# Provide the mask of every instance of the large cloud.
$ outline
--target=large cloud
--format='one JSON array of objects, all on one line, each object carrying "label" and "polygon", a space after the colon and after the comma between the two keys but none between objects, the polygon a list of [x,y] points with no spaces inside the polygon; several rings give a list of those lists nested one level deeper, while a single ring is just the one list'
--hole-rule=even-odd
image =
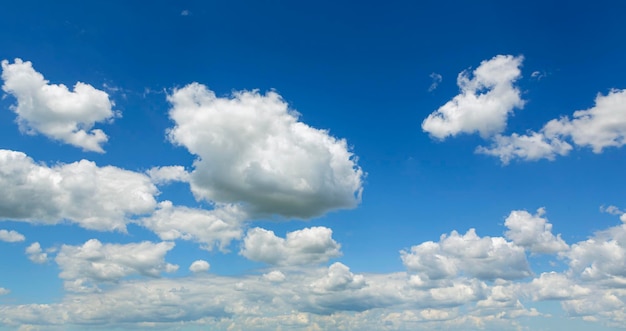
[{"label": "large cloud", "polygon": [[23,131],[33,134],[40,133],[50,138],[79,147],[87,151],[104,152],[101,145],[109,139],[101,129],[93,129],[94,123],[111,121],[117,114],[112,109],[112,104],[106,92],[96,89],[90,85],[80,82],[76,83],[72,92],[65,85],[50,84],[41,74],[33,69],[32,63],[28,61],[24,62],[20,59],[16,59],[13,65],[6,60],[2,61],[2,77],[4,81],[3,90],[17,98],[17,105],[10,107],[17,115],[17,121]]},{"label": "large cloud", "polygon": [[218,97],[201,84],[193,83],[175,91],[167,97],[172,106],[169,117],[176,123],[169,131],[168,136],[173,143],[184,146],[197,157],[190,178],[191,189],[197,198],[226,203],[244,203],[251,211],[262,215],[277,214],[285,217],[308,218],[321,215],[330,210],[354,207],[360,202],[363,172],[356,163],[356,158],[349,149],[345,140],[332,137],[327,131],[316,129],[298,121],[298,114],[290,108],[276,92],[269,92],[263,95],[255,91],[235,92],[232,97]]},{"label": "large cloud", "polygon": [[242,255],[251,260],[264,262],[269,264],[282,265],[299,265],[326,262],[331,258],[341,256],[340,245],[332,239],[332,230],[325,227],[313,227],[287,233],[286,239],[278,237],[271,231],[260,228],[254,228],[249,230],[243,241],[243,246],[241,250]]},{"label": "large cloud", "polygon": [[516,57],[509,55],[498,55],[489,60],[482,61],[479,67],[473,71],[473,77],[465,70],[458,75],[457,83],[462,92],[427,117],[422,124],[422,129],[434,137],[441,139],[463,133],[472,133],[477,132],[483,137],[488,137],[496,133],[502,132],[506,126],[507,116],[516,108],[522,108],[525,104],[521,98],[519,89],[513,84],[521,75],[520,67],[524,58],[520,56]]},{"label": "large cloud", "polygon": [[554,253],[567,250],[569,246],[561,239],[560,235],[555,236],[552,232],[552,224],[548,223],[546,218],[541,217],[545,214],[545,208],[540,208],[534,216],[526,211],[520,210],[516,211],[512,211],[505,221],[505,226],[509,229],[504,235],[516,244],[529,250],[533,253]]},{"label": "large cloud", "polygon": [[98,239],[92,239],[79,246],[63,245],[55,259],[61,270],[60,277],[66,281],[65,285],[68,290],[79,291],[85,291],[95,284],[102,282],[113,282],[131,275],[141,275],[151,277],[159,277],[162,272],[172,272],[177,270],[178,266],[167,263],[163,260],[167,252],[174,248],[174,242],[162,242],[158,243],[146,242],[126,244],[102,244]]},{"label": "large cloud", "polygon": [[158,193],[157,189],[146,175],[125,170],[111,166],[99,167],[93,162],[83,160],[68,164],[61,164],[50,167],[36,163],[24,153],[7,150],[0,150],[0,219],[10,219],[35,223],[54,224],[67,220],[88,229],[125,231],[129,216],[152,212],[156,206],[154,195]]}]

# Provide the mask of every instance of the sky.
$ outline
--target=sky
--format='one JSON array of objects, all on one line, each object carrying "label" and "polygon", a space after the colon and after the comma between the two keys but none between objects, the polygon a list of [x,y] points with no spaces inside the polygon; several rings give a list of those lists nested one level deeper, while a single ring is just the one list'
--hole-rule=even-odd
[{"label": "sky", "polygon": [[0,15],[0,262],[0,330],[519,330],[621,330],[626,324],[626,149],[626,51],[623,1],[314,1],[25,1],[4,2]]}]

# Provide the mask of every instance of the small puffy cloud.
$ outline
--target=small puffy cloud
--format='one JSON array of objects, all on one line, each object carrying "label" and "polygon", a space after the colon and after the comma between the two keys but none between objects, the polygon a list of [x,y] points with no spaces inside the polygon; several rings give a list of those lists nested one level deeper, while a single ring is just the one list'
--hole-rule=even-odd
[{"label": "small puffy cloud", "polygon": [[25,240],[25,239],[24,235],[20,234],[20,233],[13,230],[10,230],[0,229],[0,241],[11,242],[20,242]]},{"label": "small puffy cloud", "polygon": [[272,271],[263,275],[263,279],[267,280],[268,281],[276,283],[285,281],[286,277],[282,272],[278,270],[273,270],[275,271]]},{"label": "small puffy cloud", "polygon": [[175,144],[184,146],[197,157],[189,179],[192,191],[197,198],[223,203],[242,203],[255,214],[264,215],[276,214],[285,217],[308,218],[318,216],[332,210],[355,207],[361,200],[363,172],[356,162],[356,158],[349,149],[346,140],[333,137],[326,131],[313,128],[299,121],[297,112],[289,109],[287,103],[275,92],[269,92],[264,95],[256,91],[237,91],[230,97],[218,97],[204,85],[194,83],[174,91],[167,99],[172,105],[169,115],[175,124],[168,132],[169,139]]},{"label": "small puffy cloud", "polygon": [[0,150],[0,218],[34,223],[55,224],[65,221],[70,221],[88,229],[125,231],[129,216],[152,212],[156,206],[154,196],[159,192],[146,175],[110,166],[98,167],[95,163],[85,160],[67,164],[61,164],[50,167],[36,163],[24,153],[7,150]]},{"label": "small puffy cloud", "polygon": [[595,106],[586,110],[580,110],[573,113],[573,120],[565,116],[558,119],[554,119],[546,123],[539,132],[529,131],[525,136],[514,133],[509,136],[496,135],[490,147],[478,147],[476,152],[499,157],[505,165],[511,160],[517,158],[529,161],[544,159],[552,160],[558,155],[563,156],[568,154],[573,148],[569,141],[580,147],[591,147],[594,153],[601,153],[606,147],[620,147],[626,144],[626,90],[614,90],[605,95],[598,94],[595,100]]},{"label": "small puffy cloud", "polygon": [[189,10],[185,9],[186,10],[182,10],[180,15],[183,16],[188,16],[192,13]]},{"label": "small puffy cloud", "polygon": [[565,275],[555,272],[549,272],[540,274],[540,277],[534,279],[527,288],[533,299],[534,300],[569,300],[589,294],[592,291],[575,283]]},{"label": "small puffy cloud", "polygon": [[55,259],[61,270],[60,277],[66,281],[66,287],[69,291],[77,288],[73,285],[79,284],[83,288],[88,288],[90,283],[113,282],[131,275],[139,275],[151,277],[159,277],[162,272],[175,272],[179,266],[166,263],[164,259],[167,252],[174,248],[175,244],[171,242],[163,242],[157,243],[145,242],[126,244],[102,244],[98,239],[92,239],[79,246],[63,245]]},{"label": "small puffy cloud", "polygon": [[216,247],[225,252],[227,247],[233,240],[241,239],[242,234],[242,222],[248,215],[235,205],[218,205],[212,210],[197,209],[180,206],[175,206],[169,201],[159,202],[158,209],[151,215],[136,222],[154,232],[163,240],[174,240],[178,239],[189,240],[201,243],[204,249],[211,250]]},{"label": "small puffy cloud", "polygon": [[476,150],[477,153],[494,156],[500,158],[501,162],[506,165],[512,160],[517,158],[528,161],[533,161],[543,159],[553,160],[558,156],[565,156],[572,150],[572,146],[565,141],[558,139],[551,139],[547,137],[542,133],[532,132],[532,131],[525,135],[521,135],[514,133],[509,136],[501,135],[494,136],[490,147],[479,146]]},{"label": "small puffy cloud", "polygon": [[188,182],[189,174],[182,166],[165,166],[161,167],[154,167],[147,171],[148,175],[155,184],[166,184],[172,182]]},{"label": "small puffy cloud", "polygon": [[315,282],[311,285],[315,292],[328,292],[341,291],[349,289],[359,289],[367,285],[363,275],[354,275],[346,265],[336,262],[329,267],[327,275],[321,279]]},{"label": "small puffy cloud", "polygon": [[48,258],[47,253],[43,252],[39,243],[40,242],[35,242],[27,247],[25,251],[28,257],[31,261],[35,263],[40,264],[47,262]]},{"label": "small puffy cloud", "polygon": [[240,254],[253,261],[259,261],[274,265],[298,265],[322,263],[341,255],[340,246],[336,241],[332,239],[332,230],[325,227],[313,227],[287,233],[286,238],[282,238],[278,237],[271,231],[260,228],[256,228],[250,229],[244,239],[242,248]]},{"label": "small puffy cloud", "polygon": [[10,292],[11,291],[5,288],[1,287],[0,288],[0,296],[3,295],[9,294]]},{"label": "small puffy cloud", "polygon": [[17,104],[10,108],[17,114],[17,119],[20,129],[30,134],[40,133],[52,139],[76,146],[88,151],[103,153],[102,145],[109,139],[102,130],[92,128],[98,122],[110,122],[117,114],[112,109],[112,104],[107,93],[82,82],[77,82],[72,92],[63,84],[49,84],[42,74],[34,70],[31,62],[15,59],[14,63],[10,63],[6,60],[2,60],[2,78],[5,82],[1,89],[17,98]]},{"label": "small puffy cloud", "polygon": [[534,253],[551,254],[567,250],[570,247],[561,239],[560,234],[556,236],[552,233],[552,224],[548,223],[547,219],[542,217],[545,213],[545,209],[540,208],[534,216],[524,210],[512,211],[505,221],[505,225],[509,230],[505,232],[505,236],[514,243],[527,249]]},{"label": "small puffy cloud", "polygon": [[422,124],[422,129],[435,138],[444,139],[449,136],[454,136],[461,133],[472,133],[477,132],[483,137],[489,137],[504,130],[508,116],[516,108],[522,108],[524,104],[520,91],[514,84],[521,76],[520,66],[522,65],[523,57],[516,57],[509,55],[498,55],[489,60],[482,61],[479,67],[475,69],[471,75],[465,70],[458,75],[457,83],[462,92],[427,117]]},{"label": "small puffy cloud", "polygon": [[190,265],[189,270],[195,273],[200,272],[205,272],[209,270],[210,266],[210,265],[207,261],[203,260],[196,260]]},{"label": "small puffy cloud", "polygon": [[432,82],[428,89],[429,93],[430,92],[434,91],[442,80],[442,75],[432,72],[429,76],[432,80]]},{"label": "small puffy cloud", "polygon": [[427,286],[429,280],[433,281],[452,278],[459,274],[463,274],[483,280],[506,279],[517,279],[532,276],[526,257],[524,249],[500,237],[479,237],[474,229],[470,229],[464,236],[455,231],[448,235],[442,235],[439,242],[430,241],[414,246],[408,251],[401,251],[402,261],[409,271],[417,273],[418,278],[412,279],[416,285]]}]

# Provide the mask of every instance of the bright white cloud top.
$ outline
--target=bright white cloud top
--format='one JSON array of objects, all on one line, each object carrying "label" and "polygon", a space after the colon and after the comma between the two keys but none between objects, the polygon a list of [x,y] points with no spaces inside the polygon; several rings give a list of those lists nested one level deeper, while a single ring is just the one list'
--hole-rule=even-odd
[{"label": "bright white cloud top", "polygon": [[83,330],[356,330],[360,331],[441,330],[624,330],[626,323],[626,218],[624,198],[626,158],[626,48],[616,41],[626,34],[622,4],[597,3],[555,7],[543,3],[459,2],[455,4],[411,2],[369,5],[344,2],[301,4],[198,2],[185,7],[161,1],[147,7],[118,2],[44,3],[7,2],[0,13],[1,66],[0,139],[0,330],[78,331]]},{"label": "bright white cloud top", "polygon": [[184,146],[197,157],[189,179],[193,193],[197,198],[226,203],[243,203],[253,213],[264,215],[276,214],[286,217],[311,218],[335,209],[356,207],[361,198],[363,174],[345,140],[332,137],[327,131],[316,129],[298,121],[298,113],[290,108],[276,92],[267,92],[264,96],[257,91],[234,92],[233,97],[218,97],[204,85],[193,83],[173,92],[167,99],[172,105],[169,115],[176,125],[168,131],[168,136],[173,143]]},{"label": "bright white cloud top", "polygon": [[17,104],[11,108],[18,116],[17,121],[23,131],[30,134],[40,133],[50,138],[79,147],[87,151],[104,152],[102,146],[108,139],[106,134],[100,129],[92,129],[97,122],[110,122],[117,114],[112,109],[113,105],[106,92],[96,89],[91,85],[80,82],[76,83],[72,92],[64,84],[49,84],[42,74],[34,70],[31,62],[15,59],[14,63],[10,63],[6,60],[2,60],[2,78],[5,82],[1,89],[17,98]]}]

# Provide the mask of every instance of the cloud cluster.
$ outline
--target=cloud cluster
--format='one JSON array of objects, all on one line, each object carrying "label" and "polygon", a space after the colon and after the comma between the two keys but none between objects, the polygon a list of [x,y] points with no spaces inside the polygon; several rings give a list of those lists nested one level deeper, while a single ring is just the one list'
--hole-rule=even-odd
[{"label": "cloud cluster", "polygon": [[87,229],[125,231],[129,216],[151,213],[157,204],[153,196],[159,192],[146,175],[125,170],[113,166],[99,167],[94,163],[84,160],[68,164],[60,164],[50,167],[36,163],[24,153],[7,150],[0,150],[0,219],[9,219],[33,223],[54,224],[65,221],[75,223]]},{"label": "cloud cluster", "polygon": [[28,246],[25,251],[29,259],[33,262],[38,264],[42,264],[48,261],[48,257],[47,253],[43,252],[39,242],[35,242]]},{"label": "cloud cluster", "polygon": [[72,92],[63,84],[49,84],[42,74],[34,70],[31,62],[15,59],[14,63],[10,63],[6,60],[2,60],[2,78],[5,82],[1,89],[17,98],[17,105],[10,107],[17,115],[17,121],[21,129],[30,134],[40,133],[52,139],[76,146],[88,151],[103,153],[102,145],[109,139],[101,129],[92,129],[96,123],[109,122],[118,115],[112,108],[113,104],[110,100],[107,93],[82,82],[77,82]]},{"label": "cloud cluster", "polygon": [[591,148],[594,153],[601,153],[606,147],[620,147],[626,144],[626,90],[612,89],[607,95],[597,94],[593,108],[575,111],[570,119],[566,116],[548,121],[539,131],[529,131],[524,134],[514,133],[507,135],[503,134],[509,114],[516,108],[522,108],[525,103],[518,88],[514,84],[521,76],[520,68],[523,60],[522,56],[498,55],[491,59],[483,61],[471,76],[465,71],[460,73],[457,80],[461,93],[427,117],[422,124],[422,129],[433,137],[441,139],[463,133],[479,133],[484,139],[488,139],[491,143],[488,147],[479,146],[475,152],[498,157],[504,165],[515,159],[530,161],[542,159],[554,160],[558,156],[568,155],[574,146]]},{"label": "cloud cluster", "polygon": [[25,236],[18,232],[13,230],[10,230],[0,229],[0,241],[11,242],[20,242],[25,240]]},{"label": "cloud cluster", "polygon": [[520,67],[524,58],[520,56],[516,57],[508,55],[499,55],[489,60],[482,61],[479,67],[474,70],[471,75],[465,70],[458,75],[457,83],[462,92],[427,117],[422,124],[422,129],[434,137],[441,139],[463,133],[472,133],[477,132],[483,137],[487,137],[504,130],[508,116],[515,108],[522,108],[524,104],[520,91],[515,85],[515,81],[521,77]]},{"label": "cloud cluster", "polygon": [[174,248],[174,243],[170,242],[153,243],[145,241],[140,243],[122,244],[104,244],[96,239],[92,239],[79,246],[63,245],[54,259],[61,270],[60,277],[65,280],[65,288],[72,291],[88,291],[94,289],[95,284],[103,282],[114,282],[131,275],[139,275],[151,277],[159,277],[162,272],[173,272],[177,270],[178,266],[166,263],[164,259],[167,252]]},{"label": "cloud cluster", "polygon": [[569,246],[561,239],[560,235],[555,236],[552,232],[552,224],[548,223],[547,219],[542,217],[545,213],[545,208],[540,208],[534,216],[524,210],[512,211],[505,221],[505,225],[509,230],[505,232],[505,236],[517,245],[523,247],[533,253],[538,253],[551,254],[567,250]]},{"label": "cloud cluster", "polygon": [[189,178],[192,191],[197,198],[224,203],[243,203],[253,214],[303,218],[319,216],[331,210],[354,207],[360,202],[363,174],[345,140],[332,137],[327,131],[315,129],[299,121],[297,112],[291,109],[276,92],[269,92],[263,95],[256,91],[235,92],[231,97],[217,97],[214,92],[196,82],[174,91],[167,99],[172,105],[169,115],[175,124],[168,132],[169,139],[175,144],[186,147],[197,158]]},{"label": "cloud cluster", "polygon": [[313,227],[287,233],[286,238],[277,237],[274,232],[260,228],[256,228],[250,229],[243,240],[243,245],[240,254],[253,261],[259,261],[274,265],[298,265],[322,263],[341,255],[340,246],[336,241],[332,239],[332,230],[325,227]]}]

